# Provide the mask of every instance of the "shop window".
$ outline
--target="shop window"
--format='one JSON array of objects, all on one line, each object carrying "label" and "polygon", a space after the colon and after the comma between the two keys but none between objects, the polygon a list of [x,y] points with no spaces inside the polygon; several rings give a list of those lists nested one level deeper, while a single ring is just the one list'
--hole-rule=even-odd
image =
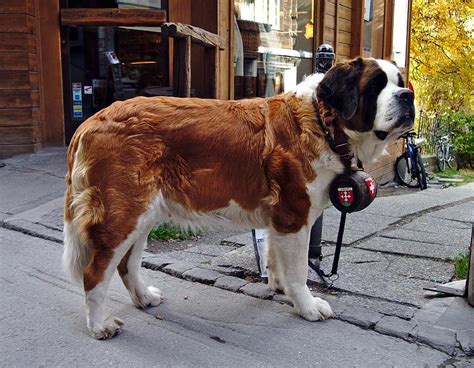
[{"label": "shop window", "polygon": [[313,27],[314,1],[310,0],[234,0],[235,13],[234,26],[234,98],[266,97],[290,90],[306,76],[312,73],[313,43]]},{"label": "shop window", "polygon": [[363,45],[362,56],[366,57],[383,58],[383,47],[384,25],[384,0],[364,0],[363,27]]},{"label": "shop window", "polygon": [[[146,96],[171,94],[168,79],[168,56],[167,47],[163,43],[160,27],[115,27],[103,26],[93,27],[67,26],[63,35],[68,46],[63,57],[65,62],[64,69],[65,75],[64,79],[69,85],[65,93],[65,108],[70,111],[66,115],[66,141],[68,141],[77,127],[86,119],[98,111],[117,100],[123,100],[137,96]],[[76,7],[92,7],[103,8],[107,7],[157,9],[163,9],[165,2],[160,0],[104,0],[100,1],[69,1]]]}]

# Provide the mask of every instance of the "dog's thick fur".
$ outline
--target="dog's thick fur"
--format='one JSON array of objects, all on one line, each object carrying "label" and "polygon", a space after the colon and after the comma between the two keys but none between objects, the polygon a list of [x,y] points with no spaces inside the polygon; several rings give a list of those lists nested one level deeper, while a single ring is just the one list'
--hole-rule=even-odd
[{"label": "dog's thick fur", "polygon": [[[390,63],[368,59],[359,59],[337,65],[324,77],[310,77],[293,92],[265,99],[226,101],[158,97],[154,98],[141,97],[115,103],[96,114],[79,127],[72,140],[68,152],[67,190],[65,196],[65,241],[64,262],[73,279],[83,284],[86,296],[87,325],[94,337],[101,339],[112,337],[119,332],[123,322],[115,317],[108,317],[104,309],[104,300],[111,277],[117,269],[135,304],[141,307],[160,304],[161,292],[155,287],[146,287],[139,274],[141,256],[150,230],[157,223],[172,222],[200,227],[242,226],[242,228],[268,228],[267,252],[269,283],[273,288],[283,290],[292,300],[296,310],[303,318],[313,321],[329,318],[333,313],[328,303],[312,296],[306,285],[308,243],[311,226],[328,202],[327,189],[334,176],[343,171],[343,166],[337,155],[329,147],[316,120],[313,101],[316,90],[320,112],[331,132],[340,125],[349,137],[354,154],[363,161],[371,160],[382,151],[384,146],[412,125],[411,108],[397,102],[403,86],[398,85],[399,73]],[[395,110],[394,103],[402,106]]]}]

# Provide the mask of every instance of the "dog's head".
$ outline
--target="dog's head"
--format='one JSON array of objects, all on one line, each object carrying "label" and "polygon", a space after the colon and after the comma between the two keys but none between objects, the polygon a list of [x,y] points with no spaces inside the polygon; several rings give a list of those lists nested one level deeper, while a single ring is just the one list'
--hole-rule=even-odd
[{"label": "dog's head", "polygon": [[412,128],[415,114],[413,92],[405,88],[401,74],[397,67],[390,62],[384,60],[366,59],[359,58],[354,60],[337,64],[327,72],[319,84],[316,91],[318,101],[323,108],[332,111],[335,116],[334,124],[341,124],[349,138],[353,150],[356,157],[364,162],[373,160],[381,153],[387,144],[393,142],[403,133]]}]

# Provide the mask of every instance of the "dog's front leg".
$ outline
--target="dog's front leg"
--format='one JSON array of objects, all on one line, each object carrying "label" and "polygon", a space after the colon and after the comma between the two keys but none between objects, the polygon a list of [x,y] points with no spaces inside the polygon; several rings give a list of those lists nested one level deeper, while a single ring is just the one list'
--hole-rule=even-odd
[{"label": "dog's front leg", "polygon": [[301,230],[296,233],[285,234],[279,233],[273,229],[269,229],[269,239],[268,246],[272,248],[273,258],[273,262],[277,262],[278,275],[281,286],[284,290],[286,295],[290,297],[293,302],[296,312],[306,319],[312,321],[323,320],[332,317],[334,314],[328,303],[320,298],[313,297],[306,283],[307,279],[308,267],[309,227],[303,226]]}]

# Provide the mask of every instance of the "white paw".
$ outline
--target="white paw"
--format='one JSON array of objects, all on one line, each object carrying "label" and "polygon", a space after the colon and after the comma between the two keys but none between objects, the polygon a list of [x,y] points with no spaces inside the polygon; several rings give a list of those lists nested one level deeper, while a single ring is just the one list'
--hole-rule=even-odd
[{"label": "white paw", "polygon": [[120,319],[116,317],[110,316],[100,325],[96,325],[90,328],[90,331],[93,337],[99,340],[103,340],[112,338],[118,335],[121,331],[121,327],[123,326],[124,322]]},{"label": "white paw", "polygon": [[150,306],[158,306],[162,301],[162,294],[161,290],[157,288],[152,286],[148,286],[144,291],[143,295],[140,296],[139,301],[136,305],[143,308]]},{"label": "white paw", "polygon": [[322,299],[317,297],[313,297],[307,301],[302,305],[298,308],[296,308],[297,312],[305,319],[311,321],[325,320],[329,318],[334,317],[334,313],[328,303]]}]

